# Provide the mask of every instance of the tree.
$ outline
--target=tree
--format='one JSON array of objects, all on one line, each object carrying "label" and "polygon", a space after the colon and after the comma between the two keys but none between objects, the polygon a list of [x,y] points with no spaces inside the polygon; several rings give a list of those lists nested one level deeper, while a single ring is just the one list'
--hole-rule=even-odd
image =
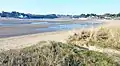
[{"label": "tree", "polygon": [[85,14],[81,14],[80,17],[84,17],[85,19],[86,15]]},{"label": "tree", "polygon": [[118,12],[117,17],[120,17],[120,13],[119,14]]}]

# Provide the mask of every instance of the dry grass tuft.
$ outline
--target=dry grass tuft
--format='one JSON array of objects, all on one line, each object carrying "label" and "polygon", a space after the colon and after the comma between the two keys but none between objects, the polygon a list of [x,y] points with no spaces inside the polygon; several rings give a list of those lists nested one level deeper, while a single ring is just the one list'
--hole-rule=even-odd
[{"label": "dry grass tuft", "polygon": [[77,45],[82,46],[97,46],[105,48],[110,48],[120,50],[120,28],[114,28],[110,29],[101,27],[102,28],[97,29],[90,31],[92,30],[84,30],[79,33],[80,34],[75,34],[69,37],[67,41],[68,43]]}]

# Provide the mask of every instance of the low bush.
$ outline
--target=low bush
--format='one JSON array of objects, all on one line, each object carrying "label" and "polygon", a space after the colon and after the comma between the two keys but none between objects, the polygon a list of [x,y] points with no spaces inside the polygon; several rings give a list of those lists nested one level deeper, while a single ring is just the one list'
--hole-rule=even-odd
[{"label": "low bush", "polygon": [[[22,50],[11,50],[4,52],[0,53],[0,66],[117,66],[117,63],[113,61],[113,59],[105,54],[99,52],[91,51],[90,51],[85,48],[84,48],[70,44],[64,44],[60,42],[56,42],[52,41],[50,42],[43,42],[33,46],[21,49]],[[84,39],[83,37],[82,39]]]}]

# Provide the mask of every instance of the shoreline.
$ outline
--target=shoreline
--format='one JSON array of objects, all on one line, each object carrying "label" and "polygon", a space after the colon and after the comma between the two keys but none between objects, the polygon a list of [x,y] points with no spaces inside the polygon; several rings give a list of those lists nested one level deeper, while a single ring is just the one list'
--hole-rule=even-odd
[{"label": "shoreline", "polygon": [[[85,30],[83,29],[74,29],[72,30],[65,30],[61,31],[49,32],[34,34],[26,35],[11,37],[7,38],[0,38],[0,46],[1,44],[0,48],[0,52],[3,51],[9,50],[12,49],[18,49],[23,48],[36,44],[41,41],[49,41],[50,39],[50,41],[65,42],[65,41],[68,37],[70,35],[75,33],[76,32],[80,32],[80,30]],[[102,26],[106,26],[109,25],[109,21],[111,23],[109,20],[105,25]],[[88,28],[86,29],[90,29],[92,28]],[[104,21],[102,22],[107,22],[105,21]]]},{"label": "shoreline", "polygon": [[[92,22],[97,23],[99,22],[95,20],[85,20],[87,21],[79,20],[73,20],[75,21],[72,20],[67,22],[63,21],[59,22],[59,20],[51,22],[53,19],[51,19],[50,23],[49,21],[45,24],[31,24],[34,23],[38,23],[35,21],[29,20],[32,22],[21,20],[22,21],[17,20],[19,21],[14,20],[16,21],[12,20],[12,21],[5,19],[8,21],[0,21],[1,24],[4,24],[2,25],[0,25],[0,31],[1,29],[0,34],[0,38],[7,38],[17,36],[28,35],[32,34],[36,34],[50,32],[58,31],[67,30],[71,30],[71,26],[70,28],[69,24],[73,25],[72,24],[75,23],[73,24],[85,23],[89,23],[89,21],[92,25]],[[58,27],[58,24],[54,24],[56,23],[60,23],[59,24],[60,25],[64,24],[63,25],[64,28],[61,29],[59,25]],[[68,24],[68,28],[68,29],[64,27]],[[84,28],[84,26],[80,25],[82,26],[78,28]],[[9,24],[7,27],[6,24]],[[53,27],[53,29],[51,28],[48,27]],[[13,26],[10,25],[11,23],[12,25]],[[75,28],[75,25],[72,26],[74,26]],[[89,29],[89,24],[88,27]],[[55,25],[55,30],[54,28]],[[43,27],[43,31],[42,29]]]}]

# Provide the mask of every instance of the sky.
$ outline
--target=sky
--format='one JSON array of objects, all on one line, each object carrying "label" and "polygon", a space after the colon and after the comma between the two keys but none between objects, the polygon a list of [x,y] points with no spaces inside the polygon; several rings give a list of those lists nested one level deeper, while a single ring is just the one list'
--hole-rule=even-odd
[{"label": "sky", "polygon": [[119,13],[120,11],[120,0],[0,0],[0,11],[9,11],[7,12],[15,11],[27,13],[38,14],[65,14],[65,15],[67,14],[72,15],[86,13],[84,14],[89,13],[103,14],[106,13]]}]

